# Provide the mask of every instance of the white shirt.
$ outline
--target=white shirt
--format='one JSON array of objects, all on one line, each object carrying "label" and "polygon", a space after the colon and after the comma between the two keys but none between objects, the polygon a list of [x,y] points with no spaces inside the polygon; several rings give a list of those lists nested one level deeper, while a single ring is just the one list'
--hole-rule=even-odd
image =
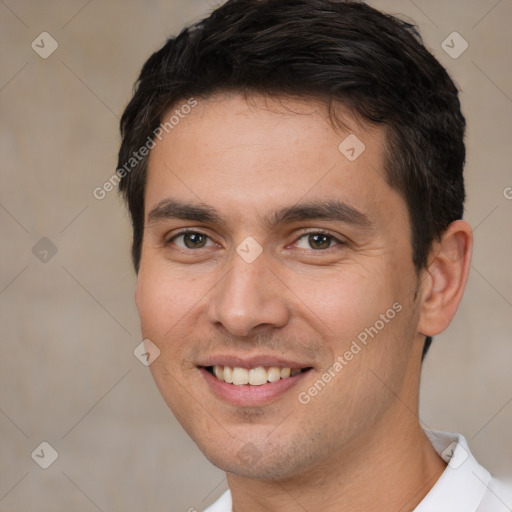
[{"label": "white shirt", "polygon": [[[448,464],[444,472],[430,491],[413,512],[512,512],[512,486],[491,477],[490,473],[479,464],[471,453],[465,439],[462,435],[435,431],[425,431],[437,452]],[[229,489],[212,505],[203,512],[232,512],[232,501]]]}]

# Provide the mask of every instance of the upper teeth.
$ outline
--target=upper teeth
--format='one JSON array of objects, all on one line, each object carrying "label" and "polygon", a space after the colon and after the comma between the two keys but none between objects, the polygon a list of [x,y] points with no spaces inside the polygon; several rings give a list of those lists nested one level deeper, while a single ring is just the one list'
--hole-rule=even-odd
[{"label": "upper teeth", "polygon": [[270,382],[275,382],[279,380],[293,376],[301,372],[300,368],[292,370],[288,367],[284,368],[274,367],[264,368],[266,367],[259,367],[248,369],[239,367],[221,366],[215,365],[213,368],[213,373],[219,380],[236,385],[242,385],[246,384],[255,385],[261,385]]}]

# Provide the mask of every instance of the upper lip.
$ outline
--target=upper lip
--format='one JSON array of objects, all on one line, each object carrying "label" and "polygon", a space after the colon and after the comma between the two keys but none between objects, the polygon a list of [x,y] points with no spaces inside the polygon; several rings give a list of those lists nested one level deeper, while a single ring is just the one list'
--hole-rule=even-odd
[{"label": "upper lip", "polygon": [[227,355],[217,355],[206,358],[196,366],[202,367],[217,366],[225,366],[245,368],[249,369],[259,367],[273,367],[297,369],[309,368],[313,365],[277,356],[267,355],[255,355],[248,357],[244,357],[225,354]]}]

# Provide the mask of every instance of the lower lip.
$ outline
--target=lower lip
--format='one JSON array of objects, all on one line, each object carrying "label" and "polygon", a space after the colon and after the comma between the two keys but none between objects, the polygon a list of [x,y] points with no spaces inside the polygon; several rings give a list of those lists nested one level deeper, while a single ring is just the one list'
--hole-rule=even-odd
[{"label": "lower lip", "polygon": [[219,380],[204,368],[198,368],[201,374],[216,396],[225,401],[238,406],[254,406],[263,405],[268,403],[282,395],[301,381],[309,371],[302,372],[292,377],[285,378],[278,381],[257,386],[253,385],[234,385]]}]

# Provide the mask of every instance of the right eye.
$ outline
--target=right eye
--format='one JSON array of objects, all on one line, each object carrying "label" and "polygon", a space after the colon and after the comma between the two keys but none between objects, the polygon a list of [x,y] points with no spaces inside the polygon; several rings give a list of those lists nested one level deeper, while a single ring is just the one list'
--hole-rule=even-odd
[{"label": "right eye", "polygon": [[[166,245],[174,244],[181,249],[188,250],[199,249],[207,247],[206,242],[209,238],[206,234],[200,232],[187,230],[189,231],[183,231],[175,235],[166,242]],[[182,244],[176,242],[176,241],[182,239]]]}]

